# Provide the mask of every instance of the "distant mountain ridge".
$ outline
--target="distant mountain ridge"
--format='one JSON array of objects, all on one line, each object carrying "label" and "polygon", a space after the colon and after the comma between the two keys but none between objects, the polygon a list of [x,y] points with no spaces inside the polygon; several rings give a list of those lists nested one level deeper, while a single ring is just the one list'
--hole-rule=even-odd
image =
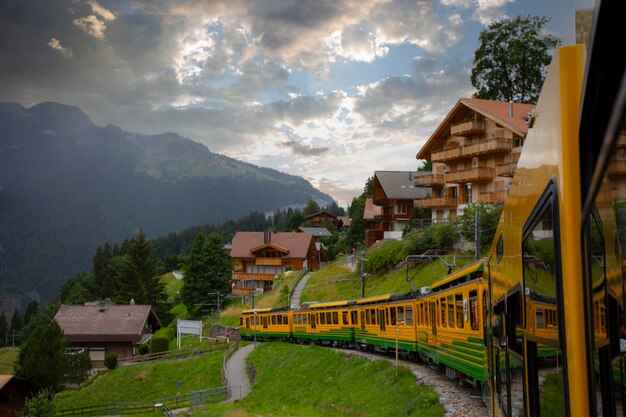
[{"label": "distant mountain ridge", "polygon": [[26,108],[16,103],[0,103],[0,232],[0,298],[25,295],[50,300],[68,276],[90,269],[95,247],[106,242],[120,242],[142,230],[151,238],[197,225],[217,223],[241,217],[252,211],[272,211],[281,207],[306,204],[310,197],[323,204],[330,203],[332,198],[316,189],[302,178],[246,163],[212,152],[203,145],[173,133],[150,136],[126,132],[116,126],[97,127],[79,108],[48,102]]}]

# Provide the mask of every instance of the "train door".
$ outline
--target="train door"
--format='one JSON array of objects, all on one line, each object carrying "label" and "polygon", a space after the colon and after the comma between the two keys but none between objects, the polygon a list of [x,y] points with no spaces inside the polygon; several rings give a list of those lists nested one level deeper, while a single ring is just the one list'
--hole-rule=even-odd
[{"label": "train door", "polygon": [[268,317],[266,316],[262,316],[262,325],[263,329],[267,329],[268,327]]},{"label": "train door", "polygon": [[386,324],[387,318],[386,309],[384,308],[379,308],[378,311],[378,316],[379,326],[380,336],[385,336],[386,334],[386,328],[387,322]]},{"label": "train door", "polygon": [[437,328],[436,321],[437,323],[436,316],[436,306],[435,302],[430,302],[429,305],[429,310],[430,320],[432,327],[432,333],[434,338],[437,334]]}]

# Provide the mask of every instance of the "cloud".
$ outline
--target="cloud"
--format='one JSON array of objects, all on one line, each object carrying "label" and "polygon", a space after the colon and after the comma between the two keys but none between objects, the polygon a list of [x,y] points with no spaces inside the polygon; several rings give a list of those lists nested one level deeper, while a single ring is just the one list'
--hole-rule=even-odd
[{"label": "cloud", "polygon": [[508,3],[513,3],[515,0],[478,0],[477,8],[473,17],[485,26],[487,26],[497,20],[503,19],[507,17],[505,8]]},{"label": "cloud", "polygon": [[48,41],[48,46],[57,51],[63,56],[67,58],[71,58],[73,54],[71,49],[63,47],[60,41],[55,38],[51,38],[49,42]]},{"label": "cloud", "polygon": [[106,26],[105,21],[112,21],[116,19],[115,15],[107,9],[101,6],[94,0],[88,0],[87,4],[91,6],[92,12],[95,13],[82,18],[78,18],[73,20],[74,25],[82,29],[87,34],[99,40],[103,40],[105,37]]},{"label": "cloud", "polygon": [[287,140],[277,143],[278,147],[288,148],[295,154],[305,156],[320,156],[330,151],[330,147],[323,147],[315,148],[310,145],[298,142],[294,137],[288,137]]}]

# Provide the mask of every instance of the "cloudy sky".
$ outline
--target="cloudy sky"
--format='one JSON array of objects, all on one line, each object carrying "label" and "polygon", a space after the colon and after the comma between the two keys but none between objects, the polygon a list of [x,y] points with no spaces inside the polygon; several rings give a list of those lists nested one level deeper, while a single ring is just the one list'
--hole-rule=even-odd
[{"label": "cloudy sky", "polygon": [[212,151],[305,177],[344,205],[361,192],[366,179],[376,170],[415,170],[420,164],[414,156],[441,119],[459,98],[474,93],[468,77],[479,31],[496,19],[523,14],[542,15],[552,19],[546,29],[567,44],[574,40],[574,9],[591,5],[589,0],[160,0],[2,0],[0,8],[0,101],[15,101],[27,107],[43,101],[55,101],[80,107],[98,125],[114,124],[130,132],[148,133],[176,132],[206,145]]}]

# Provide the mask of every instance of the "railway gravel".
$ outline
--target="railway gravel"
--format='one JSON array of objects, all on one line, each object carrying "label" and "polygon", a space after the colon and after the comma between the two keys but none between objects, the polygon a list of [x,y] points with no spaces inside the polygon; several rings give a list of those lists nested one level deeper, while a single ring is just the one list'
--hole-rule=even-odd
[{"label": "railway gravel", "polygon": [[[434,369],[423,363],[417,363],[406,360],[400,360],[399,364],[408,368],[412,371],[416,378],[416,383],[422,385],[429,387],[439,394],[441,404],[444,406],[445,413],[445,417],[484,417],[487,413],[487,408],[478,395],[475,388],[465,385],[459,386],[458,381],[451,380],[446,377],[444,373]],[[371,360],[387,360],[395,364],[395,358],[379,354],[347,349],[335,349],[349,356],[356,356]]]}]

